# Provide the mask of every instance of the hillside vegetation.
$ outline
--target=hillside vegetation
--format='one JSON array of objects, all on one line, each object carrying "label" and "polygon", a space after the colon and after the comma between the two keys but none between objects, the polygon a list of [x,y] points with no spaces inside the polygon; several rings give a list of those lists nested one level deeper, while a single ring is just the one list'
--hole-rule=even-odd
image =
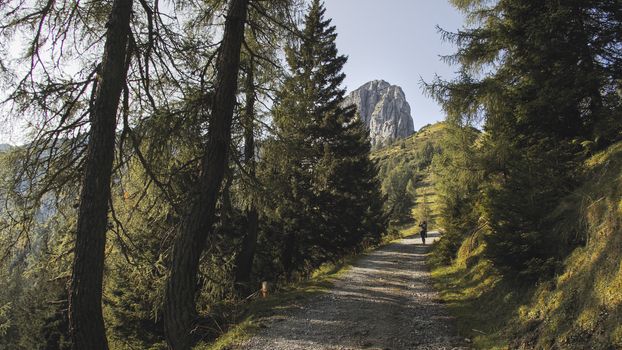
[{"label": "hillside vegetation", "polygon": [[[458,318],[461,331],[481,349],[613,349],[620,348],[620,185],[620,143],[622,139],[622,81],[619,68],[622,64],[619,48],[622,43],[621,7],[614,1],[581,1],[571,2],[508,0],[504,1],[452,1],[453,5],[471,20],[470,26],[455,33],[444,32],[444,38],[456,45],[455,54],[446,58],[458,66],[460,74],[450,81],[438,79],[426,85],[428,92],[443,105],[450,131],[442,145],[443,153],[433,159],[433,169],[443,234],[430,259],[437,268],[434,273],[444,298]],[[482,132],[473,133],[475,126]]]},{"label": "hillside vegetation", "polygon": [[[622,143],[618,143],[608,149],[588,159],[586,163],[587,169],[586,180],[582,186],[558,207],[557,212],[563,213],[558,226],[561,231],[574,227],[587,229],[587,240],[584,245],[574,250],[564,262],[563,272],[554,279],[538,288],[532,301],[518,310],[518,344],[542,348],[553,347],[576,349],[588,348],[595,349],[622,348]],[[534,330],[531,334],[522,331]]]},{"label": "hillside vegetation", "polygon": [[618,143],[586,160],[585,181],[577,190],[562,201],[553,214],[559,218],[557,228],[560,234],[585,229],[587,234],[585,244],[575,249],[563,262],[563,268],[557,276],[536,286],[519,286],[503,279],[502,275],[484,255],[485,245],[481,231],[466,237],[452,265],[435,269],[433,274],[448,306],[458,317],[460,329],[464,336],[471,337],[478,348],[571,349],[609,349],[622,348],[622,143]]},{"label": "hillside vegetation", "polygon": [[432,178],[431,166],[434,156],[441,153],[441,142],[446,133],[446,124],[441,122],[425,126],[409,137],[395,142],[390,145],[371,153],[371,159],[377,162],[379,169],[379,176],[382,180],[383,193],[387,196],[386,206],[391,213],[392,222],[399,224],[405,224],[427,220],[430,228],[434,226],[438,213],[438,208],[435,204],[436,193]]}]

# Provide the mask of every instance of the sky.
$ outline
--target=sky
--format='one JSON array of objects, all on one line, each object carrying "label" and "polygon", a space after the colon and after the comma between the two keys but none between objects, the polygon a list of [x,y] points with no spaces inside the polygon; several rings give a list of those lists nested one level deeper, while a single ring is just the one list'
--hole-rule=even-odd
[{"label": "sky", "polygon": [[[429,83],[436,74],[446,79],[450,79],[457,68],[449,66],[441,61],[439,56],[453,53],[455,49],[451,43],[443,42],[436,29],[437,25],[449,31],[454,31],[461,27],[464,21],[462,14],[453,8],[447,0],[325,0],[326,16],[332,18],[332,24],[337,27],[337,43],[339,51],[349,57],[344,69],[347,76],[345,82],[346,88],[351,91],[371,80],[382,79],[392,84],[402,86],[410,106],[415,128],[444,119],[444,114],[438,104],[431,98],[426,96],[421,87],[421,79]],[[18,144],[23,142],[23,126],[18,123],[8,123],[2,118],[0,128],[0,143]]]},{"label": "sky", "polygon": [[453,44],[442,41],[436,29],[437,25],[446,30],[455,31],[463,26],[464,16],[451,6],[447,0],[325,0],[326,16],[332,18],[332,24],[336,26],[338,35],[337,44],[340,53],[349,56],[348,61],[344,68],[346,75],[345,84],[349,92],[371,80],[382,79],[403,89],[410,106],[415,128],[444,119],[444,114],[438,104],[432,98],[425,96],[420,83],[421,79],[429,83],[436,74],[446,79],[453,77],[457,68],[442,62],[439,56],[451,54],[455,51]]}]

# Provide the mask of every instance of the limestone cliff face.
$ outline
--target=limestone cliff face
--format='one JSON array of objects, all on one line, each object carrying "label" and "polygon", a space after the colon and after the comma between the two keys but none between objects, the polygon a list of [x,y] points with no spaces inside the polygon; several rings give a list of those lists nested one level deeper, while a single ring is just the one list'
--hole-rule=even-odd
[{"label": "limestone cliff face", "polygon": [[395,140],[407,137],[414,132],[414,127],[410,107],[401,88],[382,80],[374,80],[363,85],[349,94],[344,101],[344,105],[356,105],[361,118],[369,129],[371,142],[373,148],[377,148],[389,144]]}]

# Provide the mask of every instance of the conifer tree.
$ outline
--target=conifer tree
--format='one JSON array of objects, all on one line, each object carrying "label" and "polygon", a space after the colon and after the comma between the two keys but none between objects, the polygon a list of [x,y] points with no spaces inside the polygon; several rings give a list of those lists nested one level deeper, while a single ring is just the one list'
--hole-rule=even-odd
[{"label": "conifer tree", "polygon": [[465,237],[482,231],[484,227],[478,221],[481,214],[478,205],[483,169],[479,150],[476,145],[480,133],[472,127],[459,125],[449,120],[446,124],[447,132],[440,140],[443,151],[434,157],[432,164],[439,216],[436,223],[443,229],[443,233],[434,250],[434,261],[441,263],[449,263],[454,260],[459,249]]},{"label": "conifer tree", "polygon": [[407,191],[408,185],[410,183],[414,176],[412,169],[407,164],[397,164],[394,168],[389,171],[383,179],[383,190],[387,195],[387,199],[386,203],[390,214],[391,220],[397,223],[404,223],[413,220],[411,210],[414,204],[414,203],[412,194]]},{"label": "conifer tree", "polygon": [[249,4],[249,0],[230,0],[217,68],[216,88],[211,103],[211,113],[208,131],[208,140],[201,162],[201,172],[197,185],[198,196],[193,201],[191,208],[185,217],[175,241],[173,249],[170,275],[168,279],[165,294],[164,322],[167,341],[170,347],[181,350],[189,349],[193,343],[192,326],[197,317],[195,300],[197,275],[199,268],[199,261],[209,233],[214,223],[216,206],[227,165],[231,135],[231,125],[236,98],[241,49],[244,38],[244,30]]},{"label": "conifer tree", "polygon": [[[235,281],[238,292],[248,292],[251,272],[253,263],[257,240],[258,228],[258,211],[256,205],[256,201],[253,197],[252,193],[247,193],[249,204],[245,211],[246,221],[246,231],[242,240],[242,246],[240,252],[236,258]],[[255,137],[255,106],[256,94],[254,74],[255,66],[253,57],[252,56],[247,59],[246,65],[245,100],[246,105],[244,111],[243,121],[244,147],[244,162],[246,166],[246,170],[250,181],[256,181]]]},{"label": "conifer tree", "polygon": [[336,36],[335,27],[330,25],[330,20],[324,18],[325,10],[320,0],[312,2],[304,22],[304,28],[301,40],[286,50],[287,60],[291,74],[286,80],[279,94],[274,116],[278,139],[266,145],[266,163],[271,165],[272,182],[278,190],[275,214],[282,221],[284,234],[281,259],[286,275],[305,265],[324,260],[347,247],[351,247],[360,242],[366,232],[377,238],[382,228],[381,200],[375,167],[368,158],[370,148],[367,133],[361,121],[356,118],[353,106],[341,106],[345,92],[341,87],[344,77],[342,69],[347,57],[338,54],[335,42]]},{"label": "conifer tree", "polygon": [[[483,118],[485,135],[481,141],[482,167],[487,180],[482,192],[483,215],[492,230],[487,237],[487,254],[502,271],[526,279],[539,278],[554,270],[564,249],[550,233],[553,223],[546,218],[561,198],[570,192],[577,180],[577,163],[585,153],[608,144],[620,137],[619,100],[613,92],[619,83],[619,68],[622,58],[611,49],[620,45],[620,7],[608,1],[578,1],[573,2],[508,0],[491,2],[471,1],[454,1],[455,6],[466,12],[475,25],[457,33],[444,33],[445,37],[455,42],[459,48],[458,53],[448,59],[462,64],[462,75],[452,83],[438,82],[430,88],[443,103],[450,118],[464,126]],[[483,70],[492,70],[489,74],[476,74]]]},{"label": "conifer tree", "polygon": [[86,159],[86,166],[80,199],[70,298],[69,299],[71,336],[73,349],[108,349],[103,317],[101,309],[106,232],[108,228],[108,216],[112,168],[114,155],[115,135],[117,110],[127,71],[128,49],[127,44],[130,32],[130,19],[133,0],[117,0],[113,4],[109,19],[109,29],[106,35],[106,41],[97,91],[91,117],[92,123]]}]

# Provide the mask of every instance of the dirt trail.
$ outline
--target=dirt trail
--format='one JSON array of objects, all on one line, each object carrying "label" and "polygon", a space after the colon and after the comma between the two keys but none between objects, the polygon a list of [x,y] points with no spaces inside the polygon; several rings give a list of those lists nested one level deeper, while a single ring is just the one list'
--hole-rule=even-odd
[{"label": "dirt trail", "polygon": [[[265,327],[256,335],[242,344],[238,349],[258,350],[331,349],[468,349],[456,335],[452,320],[445,311],[443,305],[437,302],[437,295],[433,289],[425,262],[428,246],[423,246],[420,239],[412,237],[384,247],[359,259],[352,268],[339,278],[330,290],[304,303],[265,320]],[[430,239],[438,235],[431,233]]]}]

